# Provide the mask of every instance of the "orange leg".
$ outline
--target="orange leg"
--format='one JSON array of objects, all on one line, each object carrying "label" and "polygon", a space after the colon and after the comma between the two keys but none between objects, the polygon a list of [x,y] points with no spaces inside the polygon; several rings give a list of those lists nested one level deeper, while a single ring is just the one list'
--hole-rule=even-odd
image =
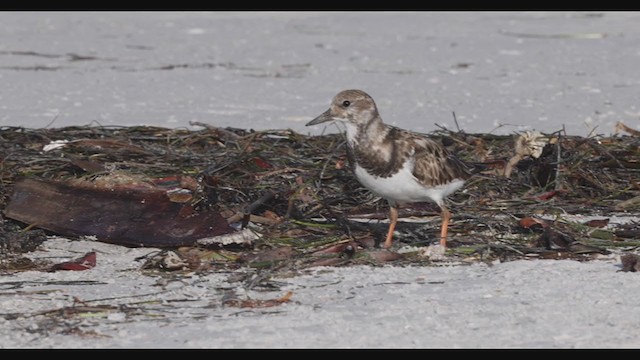
[{"label": "orange leg", "polygon": [[390,222],[389,226],[388,231],[384,245],[384,248],[390,248],[392,245],[392,241],[393,235],[397,221],[398,217],[398,212],[397,207],[391,205],[389,215]]},{"label": "orange leg", "polygon": [[451,217],[451,214],[446,207],[442,206],[441,207],[442,213],[442,217],[441,234],[440,245],[446,248],[446,247],[448,228],[449,221]]}]

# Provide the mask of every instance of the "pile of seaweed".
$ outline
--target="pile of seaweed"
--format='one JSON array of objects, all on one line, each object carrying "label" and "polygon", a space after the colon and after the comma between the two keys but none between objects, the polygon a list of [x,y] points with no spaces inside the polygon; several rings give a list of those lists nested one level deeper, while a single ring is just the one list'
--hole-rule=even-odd
[{"label": "pile of seaweed", "polygon": [[[362,187],[350,171],[344,136],[340,134],[309,136],[286,130],[258,131],[193,124],[203,129],[197,130],[150,127],[107,127],[97,126],[32,129],[17,127],[0,127],[0,211],[5,214],[0,220],[0,257],[33,249],[49,235],[60,234],[50,228],[40,229],[39,222],[25,223],[9,218],[5,210],[12,200],[16,184],[25,178],[68,183],[75,181],[93,182],[106,178],[157,184],[169,178],[188,185],[193,194],[179,201],[198,211],[216,212],[238,229],[250,229],[258,236],[242,243],[209,247],[199,244],[176,247],[172,251],[188,260],[198,256],[200,261],[184,261],[188,265],[201,268],[245,266],[279,268],[303,268],[307,266],[393,263],[402,264],[429,264],[434,260],[420,250],[439,239],[440,209],[432,203],[411,204],[401,209],[394,247],[389,251],[380,249],[380,241],[386,233],[388,204]],[[609,219],[640,214],[640,138],[635,130],[622,126],[623,134],[607,137],[596,134],[588,137],[568,136],[562,130],[549,135],[531,132],[508,135],[476,134],[441,129],[428,134],[469,163],[482,164],[483,171],[470,179],[463,189],[450,196],[449,208],[453,214],[446,257],[468,262],[536,258],[564,258],[587,259],[612,251],[634,251],[640,244],[640,224],[632,219],[623,225]],[[589,221],[576,221],[571,215],[590,216]]]}]

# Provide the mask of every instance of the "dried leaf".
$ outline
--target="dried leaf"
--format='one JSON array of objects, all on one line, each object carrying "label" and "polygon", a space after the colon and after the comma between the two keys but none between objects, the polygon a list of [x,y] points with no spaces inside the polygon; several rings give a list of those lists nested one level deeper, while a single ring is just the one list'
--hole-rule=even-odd
[{"label": "dried leaf", "polygon": [[73,159],[72,158],[71,163],[84,171],[91,173],[95,173],[105,171],[105,166],[101,163],[89,160],[79,159]]},{"label": "dried leaf", "polygon": [[602,228],[607,226],[609,222],[609,219],[608,218],[604,219],[593,219],[586,222],[583,224],[589,227],[591,227]]},{"label": "dried leaf", "polygon": [[531,199],[545,201],[543,200],[548,200],[559,194],[559,191],[555,190],[554,190],[539,194],[531,197]]},{"label": "dried leaf", "polygon": [[[350,243],[342,243],[333,245],[323,249],[318,250],[312,253],[311,255],[316,256],[321,256],[329,254],[336,254],[341,253],[346,251],[349,252],[355,252],[356,244],[352,242],[348,242]],[[350,250],[347,249],[352,249]]]},{"label": "dried leaf", "polygon": [[263,169],[268,169],[273,167],[272,165],[263,159],[259,157],[254,157],[252,160],[257,166]]},{"label": "dried leaf", "polygon": [[518,225],[526,229],[539,228],[543,228],[548,226],[547,222],[544,220],[531,217],[526,217],[519,220]]},{"label": "dried leaf", "polygon": [[394,252],[387,250],[370,250],[365,253],[371,258],[371,259],[377,262],[384,262],[397,260],[403,258],[403,255],[396,252]]},{"label": "dried leaf", "polygon": [[78,271],[87,270],[92,268],[96,266],[96,252],[88,252],[82,257],[69,261],[56,264],[51,267],[51,271],[60,270],[67,270]]},{"label": "dried leaf", "polygon": [[276,222],[281,222],[283,218],[276,213],[272,211],[268,210],[267,210],[263,212],[262,216],[268,219],[274,220]]}]

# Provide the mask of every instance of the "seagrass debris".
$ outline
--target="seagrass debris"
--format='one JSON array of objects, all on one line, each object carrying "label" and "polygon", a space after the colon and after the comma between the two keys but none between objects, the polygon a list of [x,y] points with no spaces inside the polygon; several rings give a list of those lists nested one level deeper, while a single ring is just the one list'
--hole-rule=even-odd
[{"label": "seagrass debris", "polygon": [[[195,214],[217,214],[232,225],[223,232],[228,235],[244,231],[236,251],[247,254],[287,247],[293,248],[289,255],[300,266],[319,261],[317,252],[348,242],[355,253],[350,255],[339,249],[324,262],[340,264],[369,263],[381,257],[375,247],[385,226],[378,221],[386,218],[386,203],[361,187],[348,170],[343,135],[306,136],[289,130],[256,131],[208,126],[201,130],[171,129],[155,127],[72,127],[53,129],[0,128],[0,210],[11,215],[11,197],[22,180],[118,187],[119,179],[126,185],[163,187],[162,193],[176,208],[171,211],[188,219]],[[628,215],[638,214],[640,206],[635,200],[640,194],[638,154],[640,139],[632,135],[579,137],[566,135],[561,131],[551,134],[541,134],[547,142],[536,142],[535,157],[513,152],[522,135],[469,134],[442,129],[431,134],[468,162],[481,162],[486,171],[468,181],[465,190],[451,196],[451,208],[454,215],[451,231],[451,254],[469,257],[480,251],[500,252],[509,258],[558,251],[536,240],[550,230],[521,227],[518,219],[546,214],[583,214],[606,218],[623,212]],[[439,213],[434,204],[411,204],[400,211],[401,218],[420,218],[424,224],[403,223],[398,227],[400,244],[424,246],[436,238],[436,229],[423,222]],[[640,226],[632,222],[623,229],[604,229],[613,236],[599,247],[608,248],[638,241]],[[560,222],[553,222],[550,227],[581,243],[591,241],[590,233],[582,229],[567,228]],[[5,228],[18,224],[21,231],[29,226],[40,227],[38,220],[6,221]],[[396,261],[424,262],[414,254],[407,253]],[[520,157],[508,175],[504,170],[515,155]],[[140,207],[138,216],[150,216],[155,209]],[[253,261],[271,267],[287,260]],[[172,245],[212,246],[215,241],[202,245],[196,241]],[[154,245],[152,232],[145,246],[162,246],[162,241]],[[369,218],[368,222],[353,222],[354,217]],[[251,257],[240,257],[237,261],[252,263]],[[98,232],[101,224],[91,224],[90,229]]]}]

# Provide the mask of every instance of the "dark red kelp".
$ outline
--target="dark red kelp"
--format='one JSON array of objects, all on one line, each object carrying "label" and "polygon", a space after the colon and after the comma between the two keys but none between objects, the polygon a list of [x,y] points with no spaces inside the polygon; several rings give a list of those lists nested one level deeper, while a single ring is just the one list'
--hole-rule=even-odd
[{"label": "dark red kelp", "polygon": [[16,182],[10,201],[5,210],[5,215],[10,218],[66,236],[95,236],[99,241],[130,246],[169,247],[193,245],[199,239],[226,234],[234,231],[217,211],[197,211],[191,204],[172,201],[169,190],[157,186],[121,185],[110,187],[99,187],[90,182],[76,182],[72,183],[26,178]]}]

